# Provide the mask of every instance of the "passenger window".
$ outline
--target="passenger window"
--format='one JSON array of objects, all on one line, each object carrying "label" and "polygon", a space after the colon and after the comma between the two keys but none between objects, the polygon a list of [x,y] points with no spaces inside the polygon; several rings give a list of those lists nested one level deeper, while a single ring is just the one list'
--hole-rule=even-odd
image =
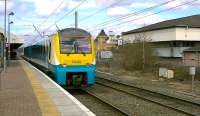
[{"label": "passenger window", "polygon": [[50,61],[51,53],[51,42],[49,42],[49,59]]}]

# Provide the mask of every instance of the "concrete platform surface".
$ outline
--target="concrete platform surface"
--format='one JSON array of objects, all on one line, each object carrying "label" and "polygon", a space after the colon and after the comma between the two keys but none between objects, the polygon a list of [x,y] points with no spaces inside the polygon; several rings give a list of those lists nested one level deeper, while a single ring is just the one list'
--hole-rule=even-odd
[{"label": "concrete platform surface", "polygon": [[11,61],[6,73],[2,73],[1,76],[1,80],[0,103],[0,115],[3,116],[38,116],[42,115],[53,116],[93,116],[95,115],[75,98],[65,90],[53,81],[46,75],[44,73],[37,69],[27,62],[23,60],[14,61]]}]

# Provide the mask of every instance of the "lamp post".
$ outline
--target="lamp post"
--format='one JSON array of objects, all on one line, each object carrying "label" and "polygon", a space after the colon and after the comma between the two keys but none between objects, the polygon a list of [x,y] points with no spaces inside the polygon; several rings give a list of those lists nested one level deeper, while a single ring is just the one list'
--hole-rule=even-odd
[{"label": "lamp post", "polygon": [[13,21],[10,21],[10,16],[13,16],[15,14],[12,12],[11,11],[8,15],[8,63],[9,63],[11,55],[10,52],[11,52],[10,49],[10,24],[13,24]]},{"label": "lamp post", "polygon": [[8,23],[8,60],[10,60],[11,56],[10,41],[11,43],[10,38],[10,24],[13,24],[13,21],[12,21]]},{"label": "lamp post", "polygon": [[6,21],[7,7],[7,3],[6,5],[7,1],[5,0],[5,5],[4,18],[4,35],[3,48],[3,61],[4,65],[3,63],[3,69],[5,73],[6,71]]}]

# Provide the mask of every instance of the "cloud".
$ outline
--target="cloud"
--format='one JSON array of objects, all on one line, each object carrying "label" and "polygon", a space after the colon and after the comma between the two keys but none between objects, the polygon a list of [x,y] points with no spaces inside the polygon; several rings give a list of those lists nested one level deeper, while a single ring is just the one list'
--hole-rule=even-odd
[{"label": "cloud", "polygon": [[116,34],[114,35],[120,35],[122,31],[123,32],[134,29],[138,26],[131,26],[131,27],[127,25],[125,26],[121,26],[120,28],[118,27],[113,27],[106,29],[107,33],[108,31],[112,31]]},{"label": "cloud", "polygon": [[[39,27],[39,24],[47,18],[52,12],[63,0],[8,0],[8,7],[9,11],[15,11],[15,15],[12,20],[17,24],[25,24],[26,21],[21,21],[15,17],[20,17],[20,18],[29,20],[37,26],[42,30],[51,25],[54,21],[60,17],[64,16],[64,14],[68,12],[80,3],[83,0],[64,0],[64,1],[60,8],[59,7],[55,13],[60,15],[55,15],[51,17],[43,24]],[[89,18],[84,22],[79,23],[87,26],[82,27],[84,28],[95,28],[94,25],[109,20],[106,18],[112,19],[119,16],[123,16],[129,13],[141,10],[167,1],[172,1],[170,0],[158,0],[160,1],[152,0],[97,0],[87,0],[78,8],[79,14],[80,19],[97,11],[100,9],[108,8],[106,7],[111,6],[110,8],[106,9],[102,12]],[[199,10],[197,9],[200,5],[200,1],[195,2],[191,5],[187,5],[174,9],[175,13],[158,15],[154,15],[143,18],[140,17],[165,9],[177,6],[182,4],[186,2],[193,1],[191,0],[176,0],[171,3],[148,12],[142,14],[138,16],[133,16],[114,23],[108,25],[117,24],[124,21],[133,20],[138,18],[140,19],[124,24],[115,26],[116,30],[118,32],[125,30],[131,29],[142,26],[147,25],[158,22],[164,20],[160,17],[175,18],[181,15],[185,15],[197,14]],[[67,25],[73,23],[73,16],[66,18],[57,24],[63,28]],[[4,13],[4,1],[0,0],[0,15]],[[56,29],[54,25],[50,30],[53,31]],[[21,29],[20,32],[26,32],[26,29]],[[14,30],[18,33],[18,28]],[[3,17],[0,16],[0,19],[3,20]],[[0,25],[3,25],[3,22],[0,22]],[[183,10],[186,14],[182,14]],[[31,22],[27,22],[28,25]]]},{"label": "cloud", "polygon": [[108,6],[114,3],[119,2],[119,0],[96,0],[97,4],[101,5],[102,6]]},{"label": "cloud", "polygon": [[129,13],[129,10],[127,8],[119,6],[117,6],[115,7],[109,8],[107,11],[107,15],[112,16],[114,16],[125,15]]},{"label": "cloud", "polygon": [[[40,16],[49,16],[60,4],[62,1],[62,5],[56,10],[55,14],[60,12],[65,9],[70,10],[74,8],[83,1],[79,0],[63,0],[65,1],[61,0],[21,0],[24,2],[30,2],[34,4],[35,6],[35,12]],[[86,2],[81,5],[78,9],[83,9],[81,10],[86,9],[95,8],[97,6],[95,1],[93,0],[87,0]]]},{"label": "cloud", "polygon": [[[97,7],[97,5],[95,1],[93,0],[88,0],[82,4],[78,9],[82,9],[82,10],[86,9],[93,8]],[[70,0],[66,3],[68,3],[68,9],[72,9],[76,7],[76,6],[82,2],[83,1],[76,1]]]},{"label": "cloud", "polygon": [[[133,3],[137,1],[138,0],[96,0],[97,4],[104,7],[112,5],[117,6],[115,5],[120,6],[125,6],[123,7],[128,6]],[[142,1],[146,1],[144,0],[139,0]]]},{"label": "cloud", "polygon": [[130,7],[133,8],[144,8],[151,7],[155,5],[156,5],[156,3],[148,2],[135,2],[131,4]]},{"label": "cloud", "polygon": [[[11,12],[14,8],[16,5],[15,1],[14,0],[11,0],[7,1],[7,12]],[[0,0],[0,15],[3,15],[4,14],[5,2],[2,0],[3,1]]]},{"label": "cloud", "polygon": [[35,5],[36,9],[35,10],[38,15],[43,16],[47,16],[49,15],[56,9],[56,12],[54,13],[57,13],[63,10],[66,6],[66,2],[62,2],[64,3],[57,9],[55,8],[57,8],[62,1],[63,0],[35,0]]},{"label": "cloud", "polygon": [[[160,15],[156,14],[155,14],[152,12],[146,12],[148,13],[137,15],[138,16],[134,16],[124,19],[124,21],[131,21],[131,22],[130,23],[135,25],[140,26],[148,25],[163,21],[165,19],[162,19]],[[147,16],[149,17],[144,17]],[[130,20],[134,20],[132,21]]]},{"label": "cloud", "polygon": [[[164,21],[163,17],[162,19],[160,15],[153,15],[150,14],[154,14],[151,12],[150,12],[136,16],[134,16],[124,19],[123,19],[119,22],[112,24],[107,25],[108,28],[105,27],[106,30],[113,30],[115,33],[120,34],[118,33],[126,31],[130,30],[144,26],[156,23],[163,21]],[[143,18],[145,16],[147,16],[148,16],[148,17],[147,19],[147,17]],[[147,15],[151,15],[150,17]],[[121,23],[121,24],[118,23],[122,22]],[[128,22],[129,21],[131,22]],[[127,22],[129,23],[126,23]],[[118,24],[120,25],[117,25]]]},{"label": "cloud", "polygon": [[[66,8],[67,4],[66,1],[60,0],[21,0],[21,2],[26,2],[30,4],[30,3],[34,4],[35,8],[35,13],[36,11],[37,15],[42,16],[49,16],[55,9],[55,14],[60,12],[61,11],[65,8]],[[61,4],[61,5],[58,9],[57,7]]]},{"label": "cloud", "polygon": [[[184,0],[177,0],[179,1],[174,1],[169,3],[164,6],[170,8],[172,7],[175,7],[183,4],[188,1]],[[188,5],[184,5],[180,7],[178,8],[180,9],[184,9],[188,8]]]}]

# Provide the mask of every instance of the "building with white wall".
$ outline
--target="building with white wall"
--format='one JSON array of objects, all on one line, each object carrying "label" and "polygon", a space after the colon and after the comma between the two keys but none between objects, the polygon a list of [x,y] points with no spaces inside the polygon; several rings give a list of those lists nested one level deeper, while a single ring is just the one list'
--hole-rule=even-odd
[{"label": "building with white wall", "polygon": [[179,58],[183,56],[183,50],[184,50],[191,47],[200,46],[200,15],[195,15],[193,16],[185,17],[177,19],[169,20],[161,22],[147,26],[137,29],[125,32],[122,33],[122,37],[125,42],[128,43],[134,43],[134,41],[137,35],[142,34],[143,34],[149,38],[154,46],[155,46],[155,50],[160,57],[175,57]]},{"label": "building with white wall", "polygon": [[[19,46],[21,46],[24,42],[24,37],[23,36],[19,36],[12,33],[10,33],[10,54],[11,58],[16,58],[17,54],[17,50]],[[6,47],[7,53],[7,58],[8,56],[8,51],[9,53],[8,46],[8,39],[7,37]],[[0,32],[2,33],[5,31],[1,28],[0,27]]]}]

